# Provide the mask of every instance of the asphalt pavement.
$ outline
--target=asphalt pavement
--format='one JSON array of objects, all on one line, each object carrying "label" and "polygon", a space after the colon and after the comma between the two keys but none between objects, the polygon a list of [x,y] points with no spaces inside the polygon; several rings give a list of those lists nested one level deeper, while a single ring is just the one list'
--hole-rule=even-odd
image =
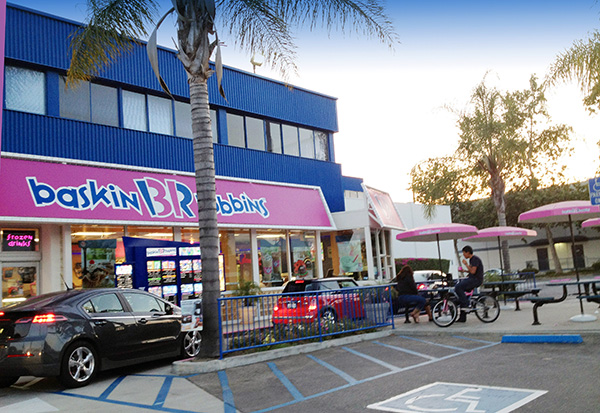
[{"label": "asphalt pavement", "polygon": [[[261,412],[265,411],[300,412],[378,411],[417,412],[445,411],[460,412],[527,412],[598,411],[597,379],[600,375],[600,320],[582,323],[570,321],[571,317],[580,313],[579,301],[571,296],[562,303],[547,304],[539,308],[540,325],[533,326],[532,304],[523,299],[520,312],[507,306],[494,323],[485,324],[471,314],[466,322],[441,329],[422,315],[420,323],[404,324],[404,317],[395,317],[395,327],[369,334],[241,356],[230,355],[223,360],[206,362],[184,361],[155,363],[101,373],[94,383],[81,389],[64,390],[56,379],[24,377],[12,387],[0,390],[0,413],[23,410],[31,413],[59,411],[102,412],[110,411],[137,412],[155,411],[174,412]],[[582,344],[552,344],[540,342],[502,343],[507,336],[546,337],[581,336]],[[584,302],[584,313],[600,317],[598,304]],[[560,295],[560,288],[546,287],[540,295]]]}]

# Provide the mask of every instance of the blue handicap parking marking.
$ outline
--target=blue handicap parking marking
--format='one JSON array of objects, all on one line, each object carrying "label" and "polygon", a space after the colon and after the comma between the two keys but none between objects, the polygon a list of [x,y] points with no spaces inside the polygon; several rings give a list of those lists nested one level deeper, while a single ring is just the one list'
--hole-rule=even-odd
[{"label": "blue handicap parking marking", "polygon": [[484,386],[467,384],[462,384],[437,382],[419,388],[384,401],[366,406],[371,409],[392,412],[407,413],[508,413],[545,394],[548,391]]}]

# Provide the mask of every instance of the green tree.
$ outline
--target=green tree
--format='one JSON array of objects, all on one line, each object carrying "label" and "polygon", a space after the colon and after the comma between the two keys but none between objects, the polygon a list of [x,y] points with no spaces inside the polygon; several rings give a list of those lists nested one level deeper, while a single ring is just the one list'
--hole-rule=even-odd
[{"label": "green tree", "polygon": [[[547,126],[550,121],[545,109],[545,98],[536,78],[532,76],[530,80],[530,88],[523,91],[503,94],[496,89],[487,87],[484,80],[474,89],[468,109],[460,115],[458,122],[460,133],[458,147],[453,156],[430,160],[413,169],[411,187],[416,194],[415,199],[428,204],[448,203],[453,204],[489,195],[496,214],[496,225],[507,226],[505,193],[511,189],[538,186],[539,182],[552,183],[556,176],[554,172],[561,169],[560,160],[568,149],[568,140],[571,129],[563,125]],[[511,270],[507,241],[502,243],[504,268]]]},{"label": "green tree", "polygon": [[557,56],[550,68],[546,78],[547,85],[554,85],[564,81],[573,81],[577,82],[584,96],[583,102],[589,111],[593,113],[600,107],[600,33],[596,29],[588,39],[582,39],[575,41],[571,47]]},{"label": "green tree", "polygon": [[[198,206],[201,254],[203,261],[203,289],[202,300],[204,319],[200,357],[216,357],[218,353],[218,311],[217,300],[220,295],[218,265],[219,245],[215,196],[215,172],[208,97],[207,80],[213,73],[209,61],[216,49],[215,68],[218,80],[222,71],[217,26],[227,29],[236,40],[237,46],[246,52],[263,54],[266,62],[284,74],[296,69],[294,61],[295,44],[291,29],[295,27],[313,28],[322,24],[328,31],[335,28],[345,29],[350,26],[360,34],[371,36],[392,47],[396,40],[396,34],[379,1],[324,0],[320,1],[298,0],[273,0],[253,1],[223,0],[172,0],[173,6],[167,13],[177,13],[177,40],[178,56],[188,76],[190,94],[194,160]],[[147,37],[149,27],[154,29],[149,41],[149,57],[152,62],[156,36],[154,20],[159,5],[153,0],[88,0],[90,17],[86,26],[73,38],[71,63],[68,73],[68,83],[88,79],[99,74],[108,65],[133,47],[132,39]],[[167,85],[160,78],[157,67],[153,67],[162,86],[169,95]]]}]

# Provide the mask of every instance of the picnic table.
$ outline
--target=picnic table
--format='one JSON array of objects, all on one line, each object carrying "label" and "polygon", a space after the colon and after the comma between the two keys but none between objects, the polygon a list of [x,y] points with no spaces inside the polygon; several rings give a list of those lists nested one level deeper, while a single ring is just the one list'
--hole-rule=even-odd
[{"label": "picnic table", "polygon": [[500,295],[504,296],[505,305],[507,297],[513,297],[515,301],[515,311],[520,311],[519,298],[525,295],[533,295],[537,296],[540,291],[540,288],[517,289],[518,285],[523,285],[527,282],[523,280],[507,280],[503,281],[490,281],[482,283],[484,288],[491,288],[491,291],[487,291],[485,292],[495,298]]},{"label": "picnic table", "polygon": [[[537,309],[545,304],[562,302],[568,297],[568,286],[576,286],[578,287],[576,295],[580,302],[585,299],[589,302],[593,302],[600,303],[600,293],[599,295],[597,284],[600,280],[596,279],[581,280],[577,281],[569,280],[557,280],[548,282],[547,286],[555,286],[562,287],[564,293],[559,297],[534,297],[530,299],[533,304],[534,302],[533,311],[534,320],[533,325],[540,325],[538,318]],[[598,318],[593,315],[586,315],[583,311],[583,306],[581,306],[581,314],[570,318],[573,321],[577,321],[581,322],[590,321],[594,321]]]}]

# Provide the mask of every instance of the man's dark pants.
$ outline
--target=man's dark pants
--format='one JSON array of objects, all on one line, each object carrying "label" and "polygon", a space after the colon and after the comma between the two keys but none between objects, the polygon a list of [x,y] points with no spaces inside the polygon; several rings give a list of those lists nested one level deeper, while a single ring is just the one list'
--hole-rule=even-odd
[{"label": "man's dark pants", "polygon": [[465,308],[469,307],[469,300],[464,291],[469,291],[481,285],[481,282],[477,279],[473,277],[469,277],[461,280],[455,287],[455,292],[458,297],[460,306],[461,308]]}]

